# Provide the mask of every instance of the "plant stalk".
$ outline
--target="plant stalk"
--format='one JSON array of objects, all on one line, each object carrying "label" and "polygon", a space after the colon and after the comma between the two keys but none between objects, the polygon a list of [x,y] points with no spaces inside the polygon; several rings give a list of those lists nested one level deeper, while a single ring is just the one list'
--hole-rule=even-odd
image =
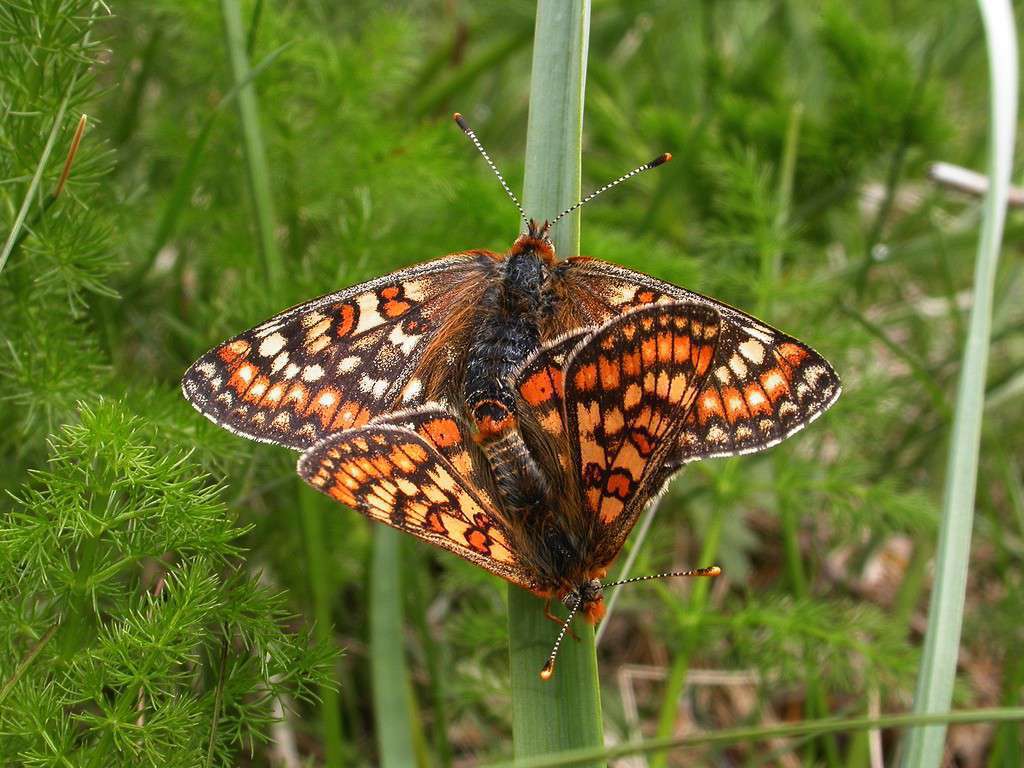
[{"label": "plant stalk", "polygon": [[[924,650],[914,702],[914,713],[925,714],[947,711],[952,700],[963,617],[972,530],[996,272],[1007,208],[1017,119],[1018,59],[1013,9],[1007,0],[979,0],[986,38],[990,76],[989,188],[986,197],[975,268],[973,301],[965,350],[962,361],[947,462],[945,489],[935,571]],[[939,766],[943,756],[946,726],[942,723],[911,730],[904,745],[902,764],[905,768]]]},{"label": "plant stalk", "polygon": [[[590,0],[540,0],[536,11],[523,201],[527,215],[541,220],[550,219],[579,200],[583,113],[590,16]],[[581,640],[564,642],[553,677],[545,682],[538,677],[558,630],[544,617],[542,601],[518,587],[510,586],[508,605],[509,644],[513,711],[514,751],[517,759],[568,749],[601,746],[603,739],[600,697],[593,628],[581,621],[574,626]],[[574,214],[561,221],[551,234],[556,250],[561,258],[579,254],[579,216]],[[602,765],[603,761],[596,759],[587,764]]]}]

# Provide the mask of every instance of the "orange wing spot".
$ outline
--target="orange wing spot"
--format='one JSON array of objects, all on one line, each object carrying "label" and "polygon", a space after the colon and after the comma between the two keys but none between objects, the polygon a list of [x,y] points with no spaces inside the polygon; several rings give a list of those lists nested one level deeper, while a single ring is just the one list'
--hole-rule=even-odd
[{"label": "orange wing spot", "polygon": [[752,382],[745,387],[743,392],[749,409],[752,415],[771,415],[773,411],[771,404],[764,390],[756,382]]},{"label": "orange wing spot", "polygon": [[393,300],[401,296],[402,290],[400,286],[389,286],[380,290],[380,295],[383,299],[388,301]]},{"label": "orange wing spot", "polygon": [[465,537],[467,542],[472,549],[482,554],[489,554],[490,551],[489,540],[486,534],[478,529],[472,528],[466,531]]},{"label": "orange wing spot", "polygon": [[308,397],[308,393],[304,385],[295,382],[289,389],[286,396],[286,402],[290,404],[298,411],[305,407]]},{"label": "orange wing spot", "polygon": [[258,369],[253,365],[248,363],[244,363],[235,370],[228,382],[228,386],[235,390],[239,394],[243,394],[249,387],[257,373]]},{"label": "orange wing spot", "polygon": [[328,493],[331,497],[348,506],[355,508],[357,505],[357,500],[352,493],[342,486],[337,484],[331,486]]},{"label": "orange wing spot", "polygon": [[336,328],[335,333],[337,337],[342,338],[351,333],[356,324],[358,312],[356,306],[349,304],[344,304],[340,307],[339,314],[339,322]]},{"label": "orange wing spot", "polygon": [[606,492],[610,495],[623,500],[629,496],[633,483],[631,477],[625,472],[621,470],[616,470],[609,475],[606,484]]},{"label": "orange wing spot", "polygon": [[406,301],[396,301],[392,300],[385,303],[383,307],[383,314],[389,318],[398,318],[409,310],[412,305]]},{"label": "orange wing spot", "polygon": [[425,423],[422,427],[422,431],[425,435],[433,444],[439,448],[446,448],[461,443],[461,435],[454,419],[446,418],[444,419],[435,419]]},{"label": "orange wing spot", "polygon": [[416,443],[407,443],[400,446],[403,451],[410,457],[410,459],[418,464],[422,464],[428,459],[428,455],[425,449],[420,445]]},{"label": "orange wing spot", "polygon": [[706,389],[701,394],[698,400],[698,414],[701,425],[705,424],[710,418],[714,417],[725,418],[725,413],[724,408],[717,392],[713,389]]},{"label": "orange wing spot", "polygon": [[[555,392],[552,380],[552,374],[556,373],[555,369],[550,367],[529,376],[520,388],[520,393],[529,405],[535,407],[551,400]],[[559,380],[562,374],[558,373]]]},{"label": "orange wing spot", "polygon": [[251,348],[249,342],[242,340],[237,340],[224,346],[218,351],[218,355],[223,361],[229,365],[233,365],[241,360],[247,355]]},{"label": "orange wing spot", "polygon": [[340,400],[340,393],[336,390],[330,387],[324,387],[317,392],[311,399],[307,410],[307,414],[314,413],[319,417],[323,427],[327,428],[339,408]]},{"label": "orange wing spot", "polygon": [[620,380],[619,369],[615,362],[602,355],[599,359],[598,363],[599,369],[599,376],[602,387],[606,390],[615,390],[619,388]]},{"label": "orange wing spot", "polygon": [[696,348],[697,352],[696,356],[693,362],[698,375],[703,375],[707,370],[711,364],[714,353],[714,348],[710,346],[701,346]]},{"label": "orange wing spot", "polygon": [[727,388],[722,391],[722,395],[726,404],[728,421],[732,423],[739,419],[744,419],[749,418],[750,414],[741,393],[736,388]]},{"label": "orange wing spot", "polygon": [[620,357],[622,370],[624,375],[630,378],[635,378],[641,373],[641,356],[640,352],[632,352],[630,353],[625,353]]},{"label": "orange wing spot", "polygon": [[416,469],[416,465],[403,449],[406,446],[401,446],[393,449],[389,455],[390,461],[402,471],[407,474],[411,473]]},{"label": "orange wing spot", "polygon": [[429,529],[438,534],[446,534],[446,528],[439,512],[435,510],[431,510],[426,514],[424,521],[424,527]]},{"label": "orange wing spot", "polygon": [[595,364],[590,363],[580,367],[576,374],[575,381],[576,388],[581,391],[592,391],[596,386],[598,378],[597,373],[597,368]]},{"label": "orange wing spot", "polygon": [[641,355],[643,364],[649,367],[654,365],[657,359],[657,343],[655,339],[649,337],[642,340],[641,345]]},{"label": "orange wing spot", "polygon": [[674,352],[674,362],[678,364],[684,363],[690,358],[691,350],[691,344],[689,335],[680,335],[675,337]]},{"label": "orange wing spot", "polygon": [[388,457],[381,455],[369,456],[369,461],[381,478],[388,478],[392,476],[394,468]]},{"label": "orange wing spot", "polygon": [[654,449],[654,444],[649,433],[644,429],[633,428],[630,432],[630,440],[636,447],[641,456],[646,457],[650,455]]},{"label": "orange wing spot", "polygon": [[641,304],[649,304],[654,302],[656,298],[654,292],[647,290],[638,291],[635,296],[634,301]]},{"label": "orange wing spot", "polygon": [[671,362],[673,355],[673,334],[670,332],[659,332],[657,335],[657,340],[658,360],[661,362]]},{"label": "orange wing spot", "polygon": [[789,384],[785,376],[779,368],[773,368],[761,375],[760,380],[761,384],[773,403],[777,401],[782,396],[790,394]]},{"label": "orange wing spot", "polygon": [[242,399],[252,403],[259,403],[268,392],[270,382],[268,377],[260,375],[256,377]]},{"label": "orange wing spot", "polygon": [[780,345],[778,349],[779,353],[793,366],[798,366],[807,355],[807,351],[793,343],[788,342]]}]

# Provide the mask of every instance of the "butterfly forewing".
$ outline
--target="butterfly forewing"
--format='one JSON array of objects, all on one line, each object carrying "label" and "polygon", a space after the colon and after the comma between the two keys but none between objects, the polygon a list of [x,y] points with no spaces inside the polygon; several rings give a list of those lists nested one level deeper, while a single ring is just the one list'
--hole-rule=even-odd
[{"label": "butterfly forewing", "polygon": [[610,322],[580,343],[569,356],[564,371],[564,399],[565,421],[586,508],[601,533],[601,549],[609,561],[615,555],[636,518],[665,477],[662,468],[711,369],[719,339],[720,317],[714,308],[692,303],[647,305]]},{"label": "butterfly forewing", "polygon": [[298,464],[298,472],[312,487],[370,517],[452,552],[513,583],[529,588],[533,584],[510,548],[500,516],[489,497],[465,474],[441,453],[434,441],[439,440],[450,455],[458,457],[466,433],[454,417],[442,410],[426,409],[414,415],[423,435],[413,429],[388,423],[375,423],[329,436],[303,454]]},{"label": "butterfly forewing", "polygon": [[[299,449],[307,448],[329,433],[363,425],[379,414],[420,403],[432,394],[424,391],[423,366],[447,366],[447,354],[462,341],[455,318],[476,305],[494,268],[494,256],[483,251],[451,256],[382,277],[289,309],[203,355],[186,373],[182,381],[184,394],[194,407],[216,423],[246,437]],[[433,343],[441,339],[444,349]]]},{"label": "butterfly forewing", "polygon": [[710,374],[698,399],[687,427],[678,434],[678,448],[668,460],[670,467],[699,459],[748,453],[770,447],[814,420],[837,400],[841,390],[838,377],[828,362],[805,344],[728,305],[637,272],[593,259],[580,258],[561,263],[558,269],[565,295],[575,298],[566,304],[566,323],[580,325],[605,322],[636,306],[684,301],[713,308],[720,316],[721,332]]}]

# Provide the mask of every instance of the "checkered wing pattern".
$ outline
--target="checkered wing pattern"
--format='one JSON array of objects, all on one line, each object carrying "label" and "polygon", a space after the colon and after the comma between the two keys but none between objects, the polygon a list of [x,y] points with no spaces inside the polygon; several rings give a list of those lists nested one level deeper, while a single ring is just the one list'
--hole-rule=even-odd
[{"label": "checkered wing pattern", "polygon": [[507,540],[506,529],[490,497],[476,486],[468,473],[470,442],[465,424],[442,409],[432,406],[386,417],[365,426],[330,435],[303,454],[298,463],[298,473],[314,488],[371,518],[447,550],[519,586],[530,588],[533,582],[520,565]]},{"label": "checkered wing pattern", "polygon": [[664,477],[663,466],[712,367],[720,335],[720,316],[714,308],[694,303],[646,305],[606,324],[578,345],[569,356],[564,371],[564,399],[565,421],[585,505],[599,534],[601,563],[612,561],[643,507],[659,490]]},{"label": "checkered wing pattern", "polygon": [[711,370],[685,428],[679,432],[677,447],[667,462],[670,467],[705,458],[751,453],[773,446],[813,421],[832,405],[840,394],[840,380],[828,362],[805,344],[726,304],[637,272],[594,259],[575,258],[558,265],[564,295],[573,297],[566,305],[568,326],[584,326],[607,321],[634,307],[683,301],[713,308],[721,316],[719,338]]},{"label": "checkered wing pattern", "polygon": [[564,394],[564,381],[563,372],[567,357],[594,329],[580,329],[552,340],[528,357],[514,378],[518,399],[518,415],[523,426],[534,423],[545,433],[549,443],[555,447],[563,472],[571,469],[571,458],[566,435],[566,428],[563,404]]},{"label": "checkered wing pattern", "polygon": [[461,335],[470,327],[460,320],[475,308],[496,265],[494,253],[474,252],[439,259],[334,293],[289,309],[211,350],[192,365],[182,380],[183,393],[195,408],[217,424],[248,438],[304,450],[328,434],[365,424],[378,415],[420,403],[434,395],[423,382],[439,378],[426,369],[447,366],[465,342]]}]

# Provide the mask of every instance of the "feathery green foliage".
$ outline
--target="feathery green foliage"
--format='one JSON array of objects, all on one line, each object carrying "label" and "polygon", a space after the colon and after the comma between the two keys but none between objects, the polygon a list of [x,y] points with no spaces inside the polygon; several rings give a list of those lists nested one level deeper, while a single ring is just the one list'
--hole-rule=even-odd
[{"label": "feathery green foliage", "polygon": [[[516,190],[524,184],[535,2],[357,3],[163,0],[72,0],[0,2],[0,243],[11,244],[0,274],[0,513],[0,764],[19,766],[66,760],[72,764],[380,764],[372,666],[372,526],[297,484],[291,452],[245,441],[207,422],[182,401],[177,380],[199,353],[285,307],[415,262],[470,248],[506,249],[516,233],[512,206],[449,117],[463,112]],[[766,454],[691,464],[667,491],[631,572],[638,575],[718,561],[726,573],[712,585],[671,581],[624,587],[596,657],[605,735],[610,744],[664,735],[842,715],[855,719],[910,709],[927,613],[947,454],[971,306],[981,199],[931,182],[926,171],[936,159],[982,170],[989,136],[986,47],[978,10],[970,3],[644,1],[594,4],[591,15],[581,169],[584,192],[665,150],[675,161],[587,205],[578,252],[632,267],[747,309],[812,345],[836,365],[845,385],[840,403],[810,427]],[[1024,468],[1019,452],[1024,315],[1020,214],[1009,211],[995,286],[956,707],[1020,706],[1024,552]],[[405,541],[400,606],[409,689],[390,698],[423,729],[410,737],[418,759],[442,765],[512,758],[514,750],[506,591],[493,577],[445,553]],[[855,739],[825,723],[800,722],[804,737],[700,745],[665,755],[667,765],[798,761],[866,766],[871,732]],[[944,749],[960,766],[1008,765],[1019,755],[1019,723],[986,730],[951,724]],[[522,665],[534,679],[558,628],[539,618],[534,661]],[[81,114],[89,121],[62,194],[53,198]],[[889,763],[903,740],[893,726],[875,745]],[[253,129],[264,159],[253,166]]]}]

